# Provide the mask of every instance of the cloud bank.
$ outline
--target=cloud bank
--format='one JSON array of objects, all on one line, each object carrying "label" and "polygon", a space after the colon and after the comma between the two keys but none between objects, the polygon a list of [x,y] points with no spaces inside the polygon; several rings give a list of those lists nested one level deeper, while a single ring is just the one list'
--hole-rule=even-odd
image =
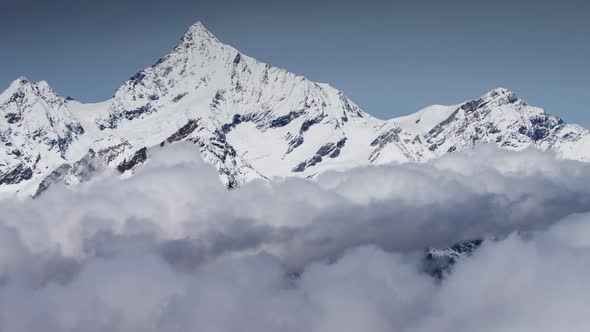
[{"label": "cloud bank", "polygon": [[[344,331],[585,331],[590,321],[583,312],[588,303],[590,269],[583,263],[590,259],[590,165],[556,159],[553,155],[532,150],[517,153],[484,146],[469,152],[452,154],[430,163],[378,166],[324,174],[315,181],[292,179],[251,183],[230,192],[223,187],[214,169],[202,161],[191,144],[175,144],[153,151],[150,160],[131,177],[123,180],[113,175],[74,187],[53,187],[37,199],[24,201],[7,199],[0,202],[0,331]],[[479,238],[491,238],[475,254],[460,261],[441,282],[422,271],[423,250]]]}]

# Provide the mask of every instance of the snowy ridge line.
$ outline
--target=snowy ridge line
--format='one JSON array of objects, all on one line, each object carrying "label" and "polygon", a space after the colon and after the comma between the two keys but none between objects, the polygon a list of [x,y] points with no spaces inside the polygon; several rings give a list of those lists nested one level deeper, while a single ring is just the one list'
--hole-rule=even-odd
[{"label": "snowy ridge line", "polygon": [[118,89],[111,100],[95,104],[83,104],[57,95],[46,82],[31,82],[25,78],[16,79],[0,96],[0,191],[28,195],[38,194],[54,183],[73,184],[89,180],[100,170],[115,170],[128,174],[149,158],[150,150],[164,144],[180,141],[192,142],[206,161],[215,166],[223,182],[231,188],[252,180],[294,176],[311,177],[323,172],[373,164],[422,162],[484,143],[493,143],[504,149],[521,150],[531,147],[553,151],[562,158],[590,162],[590,131],[580,126],[569,124],[539,108],[529,105],[507,89],[497,88],[477,99],[451,106],[432,106],[410,115],[388,120],[379,120],[366,113],[340,91],[326,84],[320,84],[256,60],[221,42],[201,24],[191,26],[173,50],[150,67],[134,75]]}]

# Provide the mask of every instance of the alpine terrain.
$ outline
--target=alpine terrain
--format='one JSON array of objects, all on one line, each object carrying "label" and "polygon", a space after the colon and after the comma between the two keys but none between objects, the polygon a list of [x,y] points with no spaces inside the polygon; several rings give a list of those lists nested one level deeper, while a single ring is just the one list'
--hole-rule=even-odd
[{"label": "alpine terrain", "polygon": [[539,108],[529,105],[507,89],[498,88],[477,99],[451,106],[432,106],[410,115],[389,120],[380,120],[366,113],[340,91],[326,84],[312,82],[303,77],[258,61],[221,42],[198,22],[188,30],[173,51],[148,68],[134,75],[117,90],[112,99],[98,104],[85,104],[56,95],[46,82],[32,82],[24,78],[17,79],[0,96],[0,191],[30,195],[38,194],[57,181],[71,184],[88,180],[99,168],[109,167],[127,175],[149,158],[150,150],[178,141],[189,141],[198,146],[204,159],[216,167],[223,182],[231,188],[251,180],[290,176],[309,177],[328,170],[337,170],[363,165],[397,162],[422,162],[481,143],[494,143],[503,148],[521,150],[531,146],[555,151],[562,158],[590,162],[590,131],[578,125],[569,124]]}]

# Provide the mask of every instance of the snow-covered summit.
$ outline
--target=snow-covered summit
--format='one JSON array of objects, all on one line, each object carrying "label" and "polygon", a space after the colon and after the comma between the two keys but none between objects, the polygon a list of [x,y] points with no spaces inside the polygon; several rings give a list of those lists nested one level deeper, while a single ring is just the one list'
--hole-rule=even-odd
[{"label": "snow-covered summit", "polygon": [[36,177],[41,177],[54,169],[59,164],[67,159],[67,153],[72,144],[84,134],[84,130],[79,122],[67,109],[65,99],[58,96],[49,86],[46,82],[32,82],[22,76],[13,82],[0,96],[0,185],[7,186],[13,186]]},{"label": "snow-covered summit", "polygon": [[[450,152],[472,146],[476,143],[494,143],[506,149],[520,150],[532,145],[544,149],[552,148],[559,151],[564,144],[571,144],[576,142],[583,136],[588,135],[588,130],[578,126],[566,124],[561,118],[546,113],[543,109],[529,105],[507,89],[499,88],[491,91],[478,99],[469,101],[459,105],[449,117],[432,128],[425,137],[429,145],[428,149],[437,156]],[[582,149],[574,159],[587,160],[590,152]]]},{"label": "snow-covered summit", "polygon": [[533,145],[543,149],[554,149],[567,159],[590,160],[588,129],[566,124],[562,120],[524,102],[512,92],[503,88],[494,89],[480,98],[451,106],[431,106],[414,114],[386,121],[377,119],[364,112],[340,91],[326,84],[319,84],[252,58],[221,42],[201,24],[190,27],[173,50],[153,65],[135,74],[116,91],[112,99],[98,104],[83,104],[60,97],[44,82],[32,83],[24,78],[15,81],[0,97],[0,133],[2,157],[0,161],[0,184],[6,190],[35,190],[40,182],[44,189],[56,180],[74,183],[87,177],[96,161],[126,173],[149,158],[150,150],[177,141],[192,141],[206,160],[216,166],[223,181],[232,187],[253,179],[292,176],[310,177],[328,170],[336,170],[362,165],[395,162],[420,162],[481,143],[495,143],[502,147],[517,150]]},{"label": "snow-covered summit", "polygon": [[485,94],[482,99],[496,102],[498,104],[514,103],[519,99],[514,92],[508,89],[502,87],[498,87]]},{"label": "snow-covered summit", "polygon": [[184,35],[179,42],[179,46],[184,46],[189,45],[191,46],[201,44],[212,44],[214,43],[223,46],[219,40],[199,21],[188,28]]},{"label": "snow-covered summit", "polygon": [[0,100],[5,100],[16,94],[20,93],[24,91],[31,92],[38,96],[43,96],[50,97],[55,96],[55,94],[46,81],[32,82],[23,76],[13,81],[5,91],[0,94]]}]

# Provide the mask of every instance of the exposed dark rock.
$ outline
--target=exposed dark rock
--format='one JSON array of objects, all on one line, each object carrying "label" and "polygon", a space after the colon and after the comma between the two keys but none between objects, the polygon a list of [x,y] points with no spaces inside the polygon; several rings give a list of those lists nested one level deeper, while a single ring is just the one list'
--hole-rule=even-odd
[{"label": "exposed dark rock", "polygon": [[233,63],[235,65],[239,64],[242,58],[240,53],[237,53],[236,57],[234,58]]},{"label": "exposed dark rock", "polygon": [[139,117],[144,114],[152,112],[152,108],[150,104],[148,104],[132,110],[127,110],[122,113],[123,117],[128,120],[132,120]]},{"label": "exposed dark rock", "polygon": [[362,112],[358,107],[351,105],[348,99],[342,92],[339,92],[339,97],[342,105],[345,111],[344,116],[347,119],[343,121],[345,122],[348,121],[347,116],[348,113],[352,116],[360,117],[362,118],[363,116]]},{"label": "exposed dark rock", "polygon": [[311,162],[307,165],[310,166],[314,166],[318,163],[319,163],[323,160],[321,156],[319,155],[315,155],[315,156],[311,158]]},{"label": "exposed dark rock", "polygon": [[508,102],[510,103],[514,103],[518,101],[518,97],[515,94],[511,93],[506,97],[508,98]]},{"label": "exposed dark rock", "polygon": [[132,169],[139,164],[144,163],[147,159],[147,149],[148,148],[144,147],[134,153],[132,157],[128,160],[124,160],[122,163],[117,166],[117,170],[122,173]]},{"label": "exposed dark rock", "polygon": [[239,114],[235,114],[232,119],[232,121],[233,122],[222,125],[221,130],[223,134],[227,134],[228,133],[239,124],[243,122],[251,121],[251,117],[249,116],[243,116]]},{"label": "exposed dark rock", "polygon": [[564,121],[557,117],[546,114],[536,116],[530,119],[530,127],[524,126],[524,125],[519,127],[518,132],[523,135],[530,137],[533,141],[539,141],[545,139],[551,135],[552,131],[558,130],[564,125]]},{"label": "exposed dark rock", "polygon": [[39,185],[33,197],[37,197],[44,192],[51,186],[60,182],[64,182],[67,176],[74,178],[80,183],[87,181],[96,173],[98,164],[104,162],[97,158],[97,154],[91,149],[83,158],[72,165],[68,164],[63,164],[46,177]]},{"label": "exposed dark rock", "polygon": [[10,124],[13,124],[18,122],[22,120],[22,115],[19,113],[9,113],[5,114],[5,116],[6,121]]},{"label": "exposed dark rock", "polygon": [[44,179],[39,185],[33,197],[38,197],[42,193],[46,191],[50,186],[56,183],[62,182],[65,177],[70,171],[72,167],[70,164],[64,164],[60,166]]},{"label": "exposed dark rock", "polygon": [[[66,129],[63,134],[57,137],[57,139],[53,139],[46,142],[50,150],[55,148],[59,151],[62,158],[65,158],[65,155],[69,147],[79,135],[86,133],[84,129],[81,125],[76,123],[77,124],[66,124]],[[35,137],[39,138],[45,134],[41,132],[36,132]]]},{"label": "exposed dark rock", "polygon": [[215,131],[215,136],[211,137],[209,142],[211,146],[216,148],[208,150],[215,155],[219,160],[223,162],[227,161],[228,157],[236,158],[237,153],[232,146],[228,144],[225,134],[219,131]]},{"label": "exposed dark rock", "polygon": [[300,133],[306,132],[310,127],[321,122],[326,116],[327,115],[322,115],[315,118],[306,120],[303,123],[300,129]]},{"label": "exposed dark rock", "polygon": [[211,154],[216,161],[216,165],[218,166],[218,173],[226,179],[226,184],[229,189],[236,188],[240,183],[239,179],[240,170],[238,166],[237,159],[238,156],[236,150],[227,141],[225,134],[219,130],[213,133],[215,135],[204,142],[197,138],[191,139],[192,142],[199,145],[202,153]]},{"label": "exposed dark rock", "polygon": [[302,144],[303,144],[304,140],[303,136],[296,136],[296,137],[292,139],[289,143],[289,147],[287,153],[288,154],[290,153],[296,148]]},{"label": "exposed dark rock", "polygon": [[198,121],[196,120],[191,119],[182,127],[176,132],[166,139],[167,142],[170,143],[174,142],[179,141],[186,138],[198,128]]},{"label": "exposed dark rock", "polygon": [[483,101],[480,98],[479,100],[473,101],[469,101],[460,106],[460,109],[464,110],[467,113],[473,112],[474,111],[479,108],[479,107]]},{"label": "exposed dark rock", "polygon": [[287,125],[293,120],[304,114],[305,112],[304,110],[301,110],[297,111],[292,111],[285,115],[272,120],[270,124],[269,128],[283,127]]},{"label": "exposed dark rock", "polygon": [[17,184],[23,181],[28,180],[32,178],[33,173],[31,168],[21,163],[11,170],[5,173],[0,173],[0,185]]},{"label": "exposed dark rock", "polygon": [[128,81],[131,85],[136,86],[136,85],[141,83],[142,81],[146,76],[144,72],[142,71],[137,73],[134,76],[130,77]]},{"label": "exposed dark rock", "polygon": [[423,262],[423,268],[426,273],[440,280],[442,279],[451,272],[452,268],[462,257],[466,257],[472,255],[482,244],[484,240],[478,239],[476,240],[458,243],[449,248],[443,249],[430,248],[426,250],[426,255]]},{"label": "exposed dark rock", "polygon": [[167,57],[165,57],[158,59],[152,66],[152,68],[157,66],[161,64],[165,61],[166,61]]},{"label": "exposed dark rock", "polygon": [[460,108],[454,112],[446,119],[437,125],[428,132],[428,135],[432,137],[436,136],[442,132],[443,132],[447,125],[458,119],[457,118]]},{"label": "exposed dark rock", "polygon": [[14,93],[8,101],[8,103],[21,103],[24,98],[25,98],[25,94],[21,91],[18,91]]},{"label": "exposed dark rock", "polygon": [[211,105],[210,103],[211,108],[217,108],[222,101],[225,101],[225,99],[224,95],[225,91],[223,90],[218,90],[212,100]]},{"label": "exposed dark rock", "polygon": [[323,156],[327,155],[328,154],[332,151],[334,150],[335,143],[328,143],[327,144],[321,147],[316,153],[316,155]]},{"label": "exposed dark rock", "polygon": [[536,141],[541,140],[549,136],[550,132],[547,128],[535,128],[532,133],[531,138]]},{"label": "exposed dark rock", "polygon": [[127,149],[132,147],[127,140],[116,145],[101,149],[101,150],[97,151],[97,155],[106,163],[109,164],[114,160],[122,153]]},{"label": "exposed dark rock", "polygon": [[178,102],[188,94],[186,93],[182,93],[180,94],[179,94],[175,97],[171,100],[176,103]]},{"label": "exposed dark rock", "polygon": [[128,120],[132,120],[140,117],[144,115],[152,113],[156,111],[150,103],[132,110],[125,110],[120,113],[110,113],[108,119],[97,122],[98,126],[100,130],[113,129],[117,127],[119,121],[123,118]]},{"label": "exposed dark rock", "polygon": [[294,168],[293,167],[292,172],[302,172],[308,168],[314,166],[323,161],[323,157],[327,155],[331,158],[335,158],[340,155],[341,149],[345,144],[348,138],[344,137],[336,143],[328,143],[320,148],[313,157],[299,164]]},{"label": "exposed dark rock", "polygon": [[309,167],[315,166],[323,160],[321,156],[317,155],[314,155],[313,157],[306,161],[299,164],[291,171],[296,172],[302,172],[306,170]]},{"label": "exposed dark rock", "polygon": [[292,172],[303,172],[305,170],[307,166],[307,162],[301,162],[301,163],[296,166],[296,167],[292,169]]},{"label": "exposed dark rock", "polygon": [[331,158],[335,158],[339,156],[341,152],[340,148],[338,148],[334,150],[333,151],[329,156]]},{"label": "exposed dark rock", "polygon": [[383,133],[373,140],[370,144],[370,146],[379,146],[381,147],[385,145],[394,141],[399,141],[399,133],[401,133],[402,129],[397,127]]}]

